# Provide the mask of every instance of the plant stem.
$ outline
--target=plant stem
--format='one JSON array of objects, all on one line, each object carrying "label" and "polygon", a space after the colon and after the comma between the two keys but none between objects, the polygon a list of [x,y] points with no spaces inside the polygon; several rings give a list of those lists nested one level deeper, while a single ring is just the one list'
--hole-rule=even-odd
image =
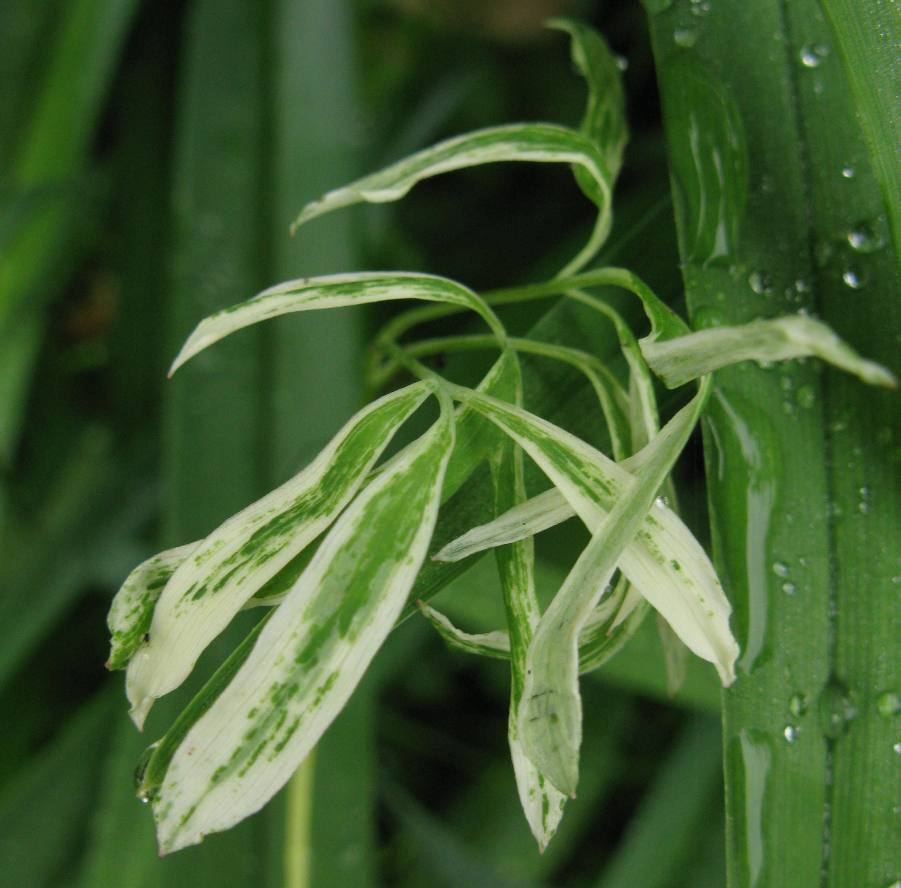
[{"label": "plant stem", "polygon": [[310,884],[312,841],[311,843],[315,764],[315,749],[303,762],[288,784],[287,791],[285,822],[285,833],[283,849],[284,857],[284,888],[309,888]]}]

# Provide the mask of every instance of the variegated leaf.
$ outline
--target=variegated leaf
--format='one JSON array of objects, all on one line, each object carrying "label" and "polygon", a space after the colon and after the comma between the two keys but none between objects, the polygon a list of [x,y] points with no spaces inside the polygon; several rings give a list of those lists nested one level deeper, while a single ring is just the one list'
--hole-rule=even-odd
[{"label": "variegated leaf", "polygon": [[399,426],[420,406],[430,392],[427,383],[417,383],[374,402],[351,419],[314,461],[298,475],[222,524],[190,553],[165,586],[155,608],[148,639],[136,650],[128,667],[126,688],[134,719],[140,727],[154,700],[179,686],[209,642],[219,634],[243,605],[327,527],[354,496]]},{"label": "variegated leaf", "polygon": [[[648,594],[650,600],[694,652],[715,664],[725,684],[732,682],[737,648],[728,626],[729,606],[704,553],[690,535],[673,568],[680,581],[672,588],[661,590],[649,582],[647,571],[665,558],[659,544],[663,530],[681,521],[661,504],[649,509],[664,478],[696,419],[702,402],[697,399],[681,411],[646,448],[629,462],[642,473],[637,479],[581,440],[517,407],[463,391],[457,395],[483,413],[513,437],[557,485],[589,528],[597,528],[590,545],[579,561],[540,624],[531,650],[533,686],[519,723],[522,729],[531,717],[551,731],[538,741],[533,734],[525,749],[535,762],[562,791],[574,791],[581,722],[576,679],[578,672],[578,634],[618,562],[629,579]],[[556,619],[557,633],[542,634],[541,628]],[[535,691],[535,680],[549,684],[545,689]],[[549,705],[558,719],[552,725]],[[637,546],[628,547],[634,535]]]},{"label": "variegated leaf", "polygon": [[425,617],[451,649],[480,656],[506,660],[510,660],[510,641],[508,632],[501,630],[484,633],[468,633],[456,627],[448,617],[420,600],[417,605],[421,614]]},{"label": "variegated leaf", "polygon": [[[495,549],[509,633],[511,672],[510,707],[508,721],[508,740],[520,804],[533,835],[542,852],[555,833],[563,814],[565,800],[523,748],[518,717],[522,704],[527,675],[527,655],[540,614],[534,580],[534,545],[531,537]],[[502,514],[524,501],[526,496],[522,450],[507,438],[498,449],[491,462],[495,514]],[[515,366],[516,386],[514,404],[522,404],[522,384],[518,360]]]},{"label": "variegated leaf", "polygon": [[236,304],[202,320],[186,341],[171,367],[170,376],[187,361],[216,342],[238,330],[271,318],[290,313],[343,307],[395,300],[416,300],[452,304],[473,310],[481,316],[502,342],[506,332],[494,313],[479,296],[461,284],[443,277],[407,272],[361,272],[292,280],[268,288],[249,300]]},{"label": "variegated leaf", "polygon": [[341,515],[291,592],[264,627],[250,655],[216,703],[190,728],[171,760],[154,806],[161,851],[168,852],[198,842],[207,834],[225,829],[259,809],[290,777],[344,705],[399,615],[426,552],[437,514],[444,472],[453,444],[453,410],[441,394],[441,418],[416,444],[394,458]]},{"label": "variegated leaf", "polygon": [[320,215],[361,202],[378,203],[401,199],[420,181],[444,173],[488,163],[503,162],[529,162],[566,163],[581,171],[578,180],[583,192],[598,208],[598,218],[588,245],[561,273],[572,273],[585,265],[595,254],[606,238],[611,226],[612,178],[603,155],[591,138],[569,128],[547,123],[528,123],[491,127],[449,139],[410,156],[344,187],[332,191],[303,208],[293,225],[293,230]]},{"label": "variegated leaf", "polygon": [[797,315],[756,321],[740,326],[714,327],[665,341],[641,340],[642,351],[650,366],[669,388],[674,388],[722,367],[748,360],[764,363],[814,356],[847,372],[870,384],[893,388],[897,386],[897,380],[885,367],[863,358],[844,342],[825,324],[807,316]]},{"label": "variegated leaf", "polygon": [[[691,532],[676,514],[659,500],[647,516],[635,537],[624,550],[618,564],[627,578],[649,602],[663,615],[694,653],[715,664],[725,682],[731,681],[728,649],[704,640],[708,632],[718,636],[728,627],[729,606],[710,560]],[[568,481],[560,468],[541,466],[555,482],[568,487],[566,496],[557,487],[534,497],[490,523],[475,528],[448,544],[432,558],[455,562],[484,550],[532,536],[577,514],[591,532],[595,532],[619,496],[624,494],[633,477],[603,454],[562,431],[573,459],[583,463],[582,470],[607,488],[598,486],[596,499],[590,492],[590,483],[583,488]],[[563,451],[553,456],[559,467],[566,466],[567,453]],[[512,426],[521,435],[528,434],[528,424]],[[531,416],[541,430],[545,428],[543,420]],[[713,617],[707,614],[707,603],[714,607]],[[540,466],[541,461],[523,445]],[[706,625],[713,618],[714,625]]]},{"label": "variegated leaf", "polygon": [[126,579],[114,598],[107,619],[111,646],[110,655],[106,665],[108,669],[115,670],[124,668],[150,628],[154,608],[163,589],[175,571],[199,543],[195,542],[161,552],[144,561],[133,570]]},{"label": "variegated leaf", "polygon": [[574,20],[560,18],[549,21],[548,25],[563,31],[570,35],[572,61],[585,80],[588,88],[588,97],[580,130],[600,148],[612,177],[616,178],[622,164],[623,151],[628,140],[621,72],[616,58],[602,37],[594,30]]}]

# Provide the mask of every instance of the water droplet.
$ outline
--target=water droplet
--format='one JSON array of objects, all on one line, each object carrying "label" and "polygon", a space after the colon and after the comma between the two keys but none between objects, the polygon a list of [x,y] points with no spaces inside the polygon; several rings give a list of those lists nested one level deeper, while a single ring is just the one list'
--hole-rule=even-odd
[{"label": "water droplet", "polygon": [[621,55],[617,55],[615,58],[616,65],[619,71],[624,71],[628,70],[629,62],[627,58]]},{"label": "water droplet", "polygon": [[697,34],[694,30],[686,28],[679,28],[674,31],[674,40],[677,45],[683,48],[690,48],[694,46],[697,40]]},{"label": "water droplet", "polygon": [[806,44],[800,51],[800,59],[803,66],[809,68],[815,68],[819,66],[829,53],[828,47],[818,44]]},{"label": "water droplet", "polygon": [[850,723],[857,715],[857,708],[850,692],[838,681],[833,680],[824,688],[819,701],[819,711],[822,731],[827,738],[836,739],[846,731]]},{"label": "water droplet", "polygon": [[897,880],[887,886],[887,888],[901,888],[901,880]]},{"label": "water droplet", "polygon": [[800,692],[793,695],[789,701],[789,710],[794,717],[799,718],[806,713],[808,706],[808,699],[806,695]]},{"label": "water droplet", "polygon": [[778,576],[783,578],[787,578],[790,572],[789,567],[784,563],[778,561],[773,563],[772,568],[773,572]]},{"label": "water droplet", "polygon": [[845,285],[853,289],[861,289],[865,284],[865,279],[862,273],[857,269],[853,267],[849,267],[842,273],[842,279]]},{"label": "water droplet", "polygon": [[711,9],[711,4],[710,0],[690,0],[691,10],[692,14],[698,17],[707,15]]},{"label": "water droplet", "polygon": [[791,582],[786,582],[782,585],[782,589],[784,593],[790,595],[794,595],[796,591],[796,585]]},{"label": "water droplet", "polygon": [[842,176],[847,179],[854,178],[856,172],[853,166],[846,164],[842,169]]},{"label": "water droplet", "polygon": [[893,576],[891,580],[892,583],[898,585],[896,584],[901,584],[901,576]]},{"label": "water droplet", "polygon": [[810,385],[804,385],[797,391],[796,399],[799,406],[803,409],[810,409],[814,406],[816,399],[815,389]]},{"label": "water droplet", "polygon": [[860,253],[871,253],[876,252],[884,247],[884,242],[881,236],[873,230],[872,226],[865,222],[862,222],[852,228],[847,234],[847,239],[851,248]]},{"label": "water droplet", "polygon": [[668,505],[668,498],[664,495],[662,495],[657,497],[655,501],[655,505],[659,508],[666,508]]},{"label": "water droplet", "polygon": [[753,292],[759,295],[769,295],[772,291],[771,281],[768,275],[756,270],[751,272],[748,278],[748,282]]},{"label": "water droplet", "polygon": [[897,754],[901,755],[901,742],[898,742],[893,745],[893,751]]},{"label": "water droplet", "polygon": [[866,486],[861,486],[858,491],[859,497],[857,508],[860,513],[865,514],[869,513],[871,508],[871,492],[870,488]]},{"label": "water droplet", "polygon": [[797,727],[790,725],[788,725],[784,728],[783,735],[786,741],[791,745],[797,739],[798,731]]},{"label": "water droplet", "polygon": [[901,712],[901,696],[897,692],[887,691],[880,695],[877,700],[877,710],[881,716],[888,718]]}]

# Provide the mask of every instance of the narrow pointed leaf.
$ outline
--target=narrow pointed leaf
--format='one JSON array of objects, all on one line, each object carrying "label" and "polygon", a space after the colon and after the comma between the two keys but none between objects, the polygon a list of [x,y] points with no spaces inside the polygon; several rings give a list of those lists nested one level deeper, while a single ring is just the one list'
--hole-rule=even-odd
[{"label": "narrow pointed leaf", "polygon": [[510,641],[508,632],[499,630],[486,633],[468,633],[456,627],[448,617],[425,603],[418,601],[417,606],[420,612],[436,630],[451,649],[471,654],[506,660],[510,660]]},{"label": "narrow pointed leaf", "polygon": [[453,444],[453,410],[442,400],[442,416],[431,430],[391,462],[389,468],[372,481],[341,516],[320,547],[311,564],[262,630],[255,647],[229,686],[186,735],[171,761],[154,807],[160,847],[164,853],[198,842],[207,834],[225,829],[259,809],[290,777],[344,705],[400,613],[426,552],[437,514],[444,472]]},{"label": "narrow pointed leaf", "polygon": [[148,640],[134,653],[128,668],[126,688],[135,721],[140,727],[154,700],[178,686],[190,672],[201,652],[263,584],[270,580],[325,529],[354,496],[397,429],[422,403],[430,391],[425,383],[417,383],[374,402],[351,419],[326,448],[309,466],[288,482],[228,520],[201,543],[171,577],[155,606]]},{"label": "narrow pointed leaf", "polygon": [[[530,648],[524,702],[519,715],[519,725],[526,753],[563,793],[574,795],[577,786],[582,714],[578,683],[578,634],[599,600],[626,546],[639,530],[660,488],[698,419],[709,391],[709,377],[694,400],[679,412],[644,449],[641,473],[633,480],[602,522],[540,621]],[[738,651],[728,627],[729,604],[724,597],[721,602],[699,602],[706,607],[707,632],[704,638],[717,647],[715,661],[725,685],[734,678],[734,664]],[[691,620],[698,619],[697,608],[682,607]],[[712,608],[719,604],[719,616]]]},{"label": "narrow pointed leaf", "polygon": [[662,342],[643,340],[641,346],[646,360],[669,388],[674,388],[719,368],[749,360],[766,363],[814,356],[851,374],[870,384],[894,388],[898,382],[892,373],[880,365],[861,357],[825,324],[810,317],[796,315],[767,320],[761,320],[738,326],[714,327]]},{"label": "narrow pointed leaf", "polygon": [[[466,557],[491,546],[523,538],[577,514],[593,534],[634,479],[631,474],[586,443],[534,415],[483,397],[470,402],[514,437],[559,488],[533,498],[511,513],[473,530],[446,545],[435,557],[450,560]],[[734,650],[728,627],[729,606],[707,554],[678,516],[662,502],[658,502],[621,555],[618,566],[650,604],[664,616],[682,640],[697,655],[715,664],[725,683],[731,681]]]},{"label": "narrow pointed leaf", "polygon": [[[511,685],[508,724],[508,740],[520,803],[532,833],[542,851],[546,848],[556,831],[563,814],[565,799],[530,758],[523,747],[518,718],[527,678],[528,651],[540,614],[534,579],[534,543],[530,537],[496,549],[495,553],[503,595],[508,627],[511,669]],[[525,500],[523,451],[507,438],[497,451],[491,464],[495,514],[502,514]],[[522,404],[522,383],[517,360],[515,404]]]},{"label": "narrow pointed leaf", "polygon": [[616,58],[604,40],[596,31],[574,20],[561,18],[549,21],[549,26],[567,32],[571,39],[571,54],[573,63],[586,81],[588,92],[586,107],[579,129],[600,148],[612,178],[616,177],[622,164],[623,151],[628,140],[621,72]]},{"label": "narrow pointed leaf", "polygon": [[111,647],[107,668],[114,670],[124,668],[150,628],[153,612],[158,598],[174,572],[200,543],[196,541],[188,544],[158,553],[140,564],[131,572],[114,598],[107,619],[107,623],[111,638]]},{"label": "narrow pointed leaf", "polygon": [[461,284],[442,277],[406,272],[362,272],[331,275],[287,281],[266,289],[251,299],[234,305],[204,319],[190,335],[172,365],[170,375],[191,358],[218,341],[243,328],[288,313],[344,307],[396,300],[417,300],[450,304],[473,310],[481,316],[502,342],[505,337],[504,329],[494,313],[479,296]]},{"label": "narrow pointed leaf", "polygon": [[584,193],[598,208],[598,218],[588,246],[564,271],[571,273],[588,261],[604,241],[611,227],[611,203],[612,179],[603,154],[589,137],[569,128],[547,123],[528,123],[491,127],[446,140],[346,186],[332,191],[302,209],[293,226],[293,230],[322,214],[362,202],[379,203],[401,199],[420,181],[444,173],[494,162],[524,162],[567,163],[580,171],[578,182]]}]

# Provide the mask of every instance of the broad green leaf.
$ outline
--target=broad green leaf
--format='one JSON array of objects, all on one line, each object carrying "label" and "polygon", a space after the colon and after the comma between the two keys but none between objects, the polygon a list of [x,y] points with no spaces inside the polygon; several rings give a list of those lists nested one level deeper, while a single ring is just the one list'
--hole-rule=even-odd
[{"label": "broad green leaf", "polygon": [[523,162],[566,163],[583,171],[579,183],[587,197],[598,207],[598,217],[587,245],[561,273],[571,273],[587,264],[607,238],[612,222],[611,206],[612,180],[603,155],[592,139],[572,129],[548,123],[529,123],[491,127],[446,140],[346,186],[329,192],[303,209],[292,226],[292,230],[325,213],[361,202],[379,203],[401,199],[421,180],[443,173],[494,162]]},{"label": "broad green leaf", "polygon": [[143,637],[150,627],[155,605],[162,591],[175,571],[198,545],[200,540],[189,544],[160,552],[140,564],[131,572],[114,598],[107,618],[111,647],[107,668],[114,670],[124,668],[137,648],[141,645]]},{"label": "broad green leaf", "polygon": [[437,424],[417,442],[391,461],[389,468],[372,481],[339,518],[292,591],[264,627],[250,655],[222,695],[186,735],[170,763],[154,807],[161,850],[165,853],[198,842],[208,833],[223,830],[259,809],[291,776],[347,700],[400,613],[426,552],[437,514],[443,477],[453,443],[453,410],[440,393],[442,410]]},{"label": "broad green leaf", "polygon": [[[897,821],[890,814],[899,792],[897,758],[890,753],[897,724],[877,713],[878,689],[899,687],[896,629],[901,599],[888,591],[899,570],[898,548],[884,542],[900,538],[896,449],[900,417],[896,395],[807,360],[766,369],[750,365],[720,370],[705,427],[706,476],[716,563],[735,608],[734,625],[742,646],[741,678],[723,699],[727,828],[727,881],[738,888],[780,888],[784,885],[890,885],[897,877]],[[862,110],[854,78],[887,85],[898,80],[891,66],[893,25],[883,16],[898,4],[763,0],[754,4],[714,4],[700,20],[683,3],[651,18],[650,27],[672,163],[687,163],[691,143],[712,146],[711,132],[692,135],[691,121],[706,121],[709,97],[684,76],[686,60],[724,87],[737,106],[748,141],[749,191],[740,247],[727,268],[703,267],[683,247],[680,262],[689,312],[695,326],[734,325],[803,309],[822,319],[844,340],[898,375],[899,277],[884,193],[857,121]],[[845,46],[823,11],[840,13],[842,28],[860,39],[850,77]],[[885,134],[898,103],[889,87],[893,109],[879,102],[866,111]],[[896,168],[897,140],[890,138],[876,149]],[[681,29],[689,29],[695,46],[687,52],[672,41]],[[846,718],[849,699],[857,715]]]},{"label": "broad green leaf", "polygon": [[901,41],[901,10],[895,0],[872,0],[866,3],[857,3],[850,0],[823,0],[822,5],[834,33],[854,98],[854,109],[860,121],[870,155],[874,173],[879,183],[887,210],[896,258],[901,256],[901,166],[898,162],[897,150],[901,140],[901,104],[898,97],[898,83],[899,75],[898,48]]},{"label": "broad green leaf", "polygon": [[190,672],[201,652],[263,584],[270,580],[323,531],[352,499],[397,429],[423,403],[429,392],[427,384],[417,383],[376,401],[353,417],[309,466],[289,481],[228,520],[196,547],[163,589],[153,613],[148,639],[134,652],[128,667],[126,688],[134,719],[140,727],[154,700],[178,686]]},{"label": "broad green leaf", "polygon": [[660,342],[644,339],[641,344],[642,352],[651,367],[669,388],[674,388],[717,369],[747,360],[753,360],[762,364],[814,356],[847,372],[870,384],[893,388],[897,386],[897,380],[891,372],[877,363],[864,359],[845,343],[824,323],[802,314],[752,322],[738,326],[719,326]]},{"label": "broad green leaf", "polygon": [[493,312],[478,295],[462,285],[445,278],[408,272],[361,272],[299,279],[285,282],[264,290],[252,299],[234,305],[204,319],[188,338],[172,365],[170,375],[186,362],[211,345],[238,330],[270,318],[290,313],[343,307],[388,301],[409,299],[452,304],[473,310],[481,316],[502,342],[505,338],[504,328]]},{"label": "broad green leaf", "polygon": [[[621,72],[617,60],[601,35],[591,28],[571,19],[558,18],[548,21],[549,26],[566,32],[570,35],[572,61],[588,85],[588,96],[580,130],[600,148],[612,178],[616,179],[622,164],[622,155],[628,139],[628,130],[626,124]],[[580,178],[583,174],[578,170],[575,175]]]}]

